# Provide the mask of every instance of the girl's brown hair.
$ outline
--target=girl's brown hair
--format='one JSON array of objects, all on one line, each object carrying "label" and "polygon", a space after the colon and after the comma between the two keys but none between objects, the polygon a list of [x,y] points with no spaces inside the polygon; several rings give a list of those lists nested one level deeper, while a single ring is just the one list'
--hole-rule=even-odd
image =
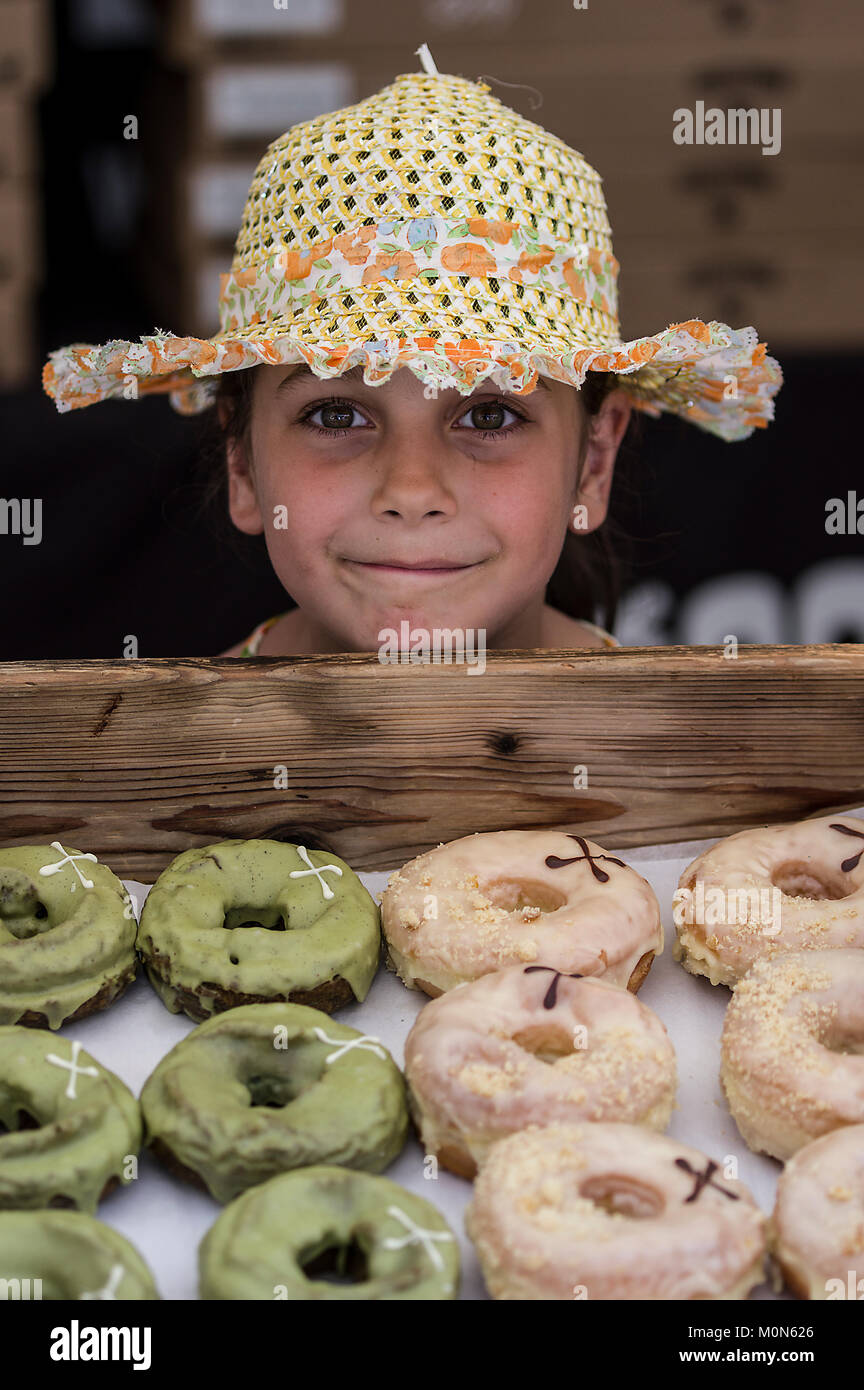
[{"label": "girl's brown hair", "polygon": [[[598,622],[609,630],[613,629],[626,567],[622,551],[630,537],[609,515],[601,526],[583,536],[568,532],[559,562],[547,585],[546,600],[551,606],[573,618]],[[217,423],[217,434],[206,454],[205,505],[215,505],[227,519],[225,443],[235,441],[250,446],[254,373],[255,367],[224,373],[220,377],[213,416]],[[588,373],[579,395],[590,421],[597,415],[606,397],[619,385],[616,373]],[[633,417],[619,451],[615,479],[626,469],[642,423]],[[576,479],[580,482],[588,443],[587,433],[582,439]],[[225,424],[218,425],[220,412],[225,415]]]},{"label": "girl's brown hair", "polygon": [[[613,631],[627,571],[630,536],[612,516],[610,506],[605,520],[598,528],[581,536],[568,530],[558,563],[547,585],[546,600],[552,607],[576,619],[587,619]],[[606,399],[620,384],[617,374],[588,372],[579,394],[588,417],[589,430],[583,434],[577,468],[577,487],[581,482],[592,422]],[[641,415],[634,410],[617,454],[613,487],[620,492],[629,487],[629,467],[637,451],[642,425]]]}]

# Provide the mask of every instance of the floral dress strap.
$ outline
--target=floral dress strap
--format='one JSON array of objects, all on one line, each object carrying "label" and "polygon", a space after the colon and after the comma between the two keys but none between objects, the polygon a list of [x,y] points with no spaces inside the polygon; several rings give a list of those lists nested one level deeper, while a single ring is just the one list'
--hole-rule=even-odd
[{"label": "floral dress strap", "polygon": [[247,640],[239,654],[240,657],[250,657],[258,655],[260,644],[266,631],[276,623],[284,614],[280,613],[265,620],[257,626]]},{"label": "floral dress strap", "polygon": [[609,647],[619,647],[623,644],[618,639],[603,628],[592,622],[584,619],[580,619],[581,624],[590,629],[603,640],[604,646]]}]

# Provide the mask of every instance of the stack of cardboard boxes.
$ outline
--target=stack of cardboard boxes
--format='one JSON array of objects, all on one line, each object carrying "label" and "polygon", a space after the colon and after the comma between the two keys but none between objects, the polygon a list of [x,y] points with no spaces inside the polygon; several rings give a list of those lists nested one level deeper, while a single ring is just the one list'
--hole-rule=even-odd
[{"label": "stack of cardboard boxes", "polygon": [[16,390],[32,378],[38,346],[34,330],[35,316],[34,298],[42,272],[38,126],[36,104],[39,92],[47,83],[51,58],[47,0],[0,0],[0,390]]},{"label": "stack of cardboard boxes", "polygon": [[864,144],[864,103],[860,101],[863,15],[857,0],[497,0],[222,0],[182,0],[172,8],[167,55],[189,73],[191,122],[178,225],[185,285],[186,320],[194,333],[216,330],[219,273],[228,269],[248,187],[265,146],[292,124],[360,100],[404,72],[421,70],[415,50],[426,41],[440,71],[484,79],[498,98],[580,150],[602,176],[621,270],[620,313],[623,335],[631,338],[695,316],[755,325],[771,345],[791,349],[858,349],[864,342],[864,325],[856,297],[864,219],[864,195],[858,175]]}]

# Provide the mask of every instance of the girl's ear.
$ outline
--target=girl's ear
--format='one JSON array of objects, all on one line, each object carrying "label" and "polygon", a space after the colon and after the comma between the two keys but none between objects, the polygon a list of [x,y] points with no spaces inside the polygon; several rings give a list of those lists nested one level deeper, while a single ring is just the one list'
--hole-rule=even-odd
[{"label": "girl's ear", "polygon": [[632,403],[626,392],[619,387],[606,397],[596,415],[587,418],[588,437],[580,485],[568,525],[575,534],[582,534],[597,529],[606,519],[617,451],[629,423],[632,411]]},{"label": "girl's ear", "polygon": [[[245,442],[235,437],[226,437],[226,456],[228,475],[228,505],[231,518],[237,528],[250,535],[259,534],[265,530],[255,487],[252,469]],[[220,406],[219,417],[224,429],[225,420]]]}]

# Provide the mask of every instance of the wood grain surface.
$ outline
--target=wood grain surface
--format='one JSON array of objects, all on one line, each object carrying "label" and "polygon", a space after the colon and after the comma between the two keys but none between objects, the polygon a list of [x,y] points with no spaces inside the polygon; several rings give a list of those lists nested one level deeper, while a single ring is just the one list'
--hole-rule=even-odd
[{"label": "wood grain surface", "polygon": [[864,803],[864,645],[741,646],[735,659],[707,646],[489,653],[483,674],[455,664],[387,665],[366,654],[327,657],[0,662],[0,845],[63,842],[64,847],[93,852],[119,875],[150,883],[181,850],[229,838],[273,837],[330,849],[361,870],[394,868],[430,847],[476,831],[552,827],[583,834],[609,848],[726,835],[743,828],[853,808]]}]

